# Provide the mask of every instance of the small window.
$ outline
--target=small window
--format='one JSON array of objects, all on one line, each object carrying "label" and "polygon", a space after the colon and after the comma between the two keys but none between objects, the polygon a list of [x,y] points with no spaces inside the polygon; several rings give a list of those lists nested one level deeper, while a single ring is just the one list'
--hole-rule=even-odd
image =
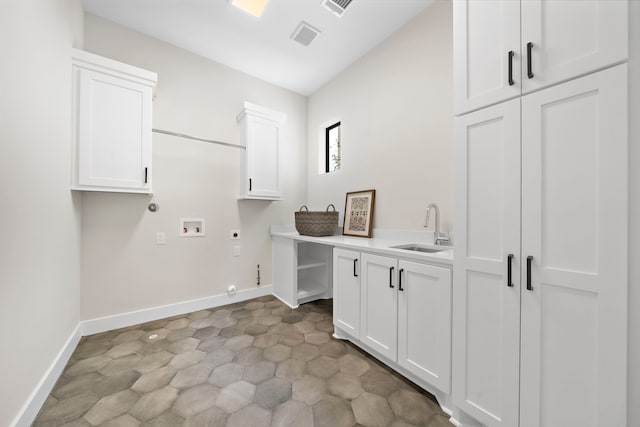
[{"label": "small window", "polygon": [[341,165],[341,122],[338,122],[326,128],[325,135],[325,172],[327,173],[339,170]]}]

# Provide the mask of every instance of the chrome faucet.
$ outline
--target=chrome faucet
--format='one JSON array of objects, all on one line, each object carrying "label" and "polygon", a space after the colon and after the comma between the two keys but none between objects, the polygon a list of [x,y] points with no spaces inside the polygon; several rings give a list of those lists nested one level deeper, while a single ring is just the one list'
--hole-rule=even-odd
[{"label": "chrome faucet", "polygon": [[435,212],[435,223],[434,240],[434,244],[437,245],[442,244],[442,242],[449,242],[450,239],[448,234],[440,232],[440,213],[439,208],[436,203],[431,203],[427,206],[425,227],[429,227],[429,221],[431,209],[433,208]]}]

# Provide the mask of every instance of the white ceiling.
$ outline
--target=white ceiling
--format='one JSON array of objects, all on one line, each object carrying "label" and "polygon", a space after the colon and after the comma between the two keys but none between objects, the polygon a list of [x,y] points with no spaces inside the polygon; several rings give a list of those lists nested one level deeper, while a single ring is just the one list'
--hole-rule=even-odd
[{"label": "white ceiling", "polygon": [[[261,17],[257,19],[233,6],[226,0],[83,0],[86,11],[146,34],[269,82],[304,95],[310,95],[364,54],[385,39],[427,7],[433,0],[353,0],[341,18],[337,17],[321,6],[321,0],[269,0]],[[290,36],[300,21],[305,21],[322,32],[307,48],[291,40]]]}]

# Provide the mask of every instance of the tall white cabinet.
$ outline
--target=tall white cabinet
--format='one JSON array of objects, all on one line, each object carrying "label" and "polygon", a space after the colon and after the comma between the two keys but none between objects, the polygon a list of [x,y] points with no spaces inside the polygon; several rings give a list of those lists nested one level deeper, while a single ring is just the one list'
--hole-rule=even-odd
[{"label": "tall white cabinet", "polygon": [[[455,157],[455,215],[456,245],[454,261],[453,313],[453,399],[458,407],[487,425],[513,427],[518,425],[520,310],[520,201],[521,193],[520,170],[520,98],[500,104],[454,119]],[[508,277],[508,265],[511,254],[511,278]]]},{"label": "tall white cabinet", "polygon": [[621,65],[522,98],[522,232],[521,381],[521,427],[554,425],[581,426],[626,425],[627,271],[628,187],[627,164],[627,65]]},{"label": "tall white cabinet", "polygon": [[[627,64],[614,65],[627,58],[626,2],[496,1],[486,7],[522,7],[522,42],[532,39],[540,57],[533,56],[533,78],[529,79],[526,63],[522,64],[521,93],[476,99],[476,105],[456,97],[458,112],[477,110],[455,118],[456,170],[456,252],[454,262],[453,313],[453,406],[467,416],[458,415],[465,425],[524,427],[559,426],[626,426],[627,310],[628,147]],[[482,24],[482,2],[454,1],[455,36],[459,39],[474,30],[479,38],[464,46],[471,57],[482,54]],[[468,74],[456,74],[456,94],[465,93]],[[509,26],[493,14],[492,37]],[[461,45],[456,43],[456,71],[463,69]],[[533,21],[540,41],[528,35]],[[514,55],[526,62],[526,53]]]},{"label": "tall white cabinet", "polygon": [[152,193],[152,103],[157,77],[155,73],[79,50],[73,49],[73,68],[74,148],[72,176],[72,190],[142,193]]}]

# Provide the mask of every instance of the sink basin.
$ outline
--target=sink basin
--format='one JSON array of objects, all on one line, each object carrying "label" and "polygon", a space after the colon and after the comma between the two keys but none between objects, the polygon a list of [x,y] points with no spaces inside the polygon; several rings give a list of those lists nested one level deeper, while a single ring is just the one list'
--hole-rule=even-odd
[{"label": "sink basin", "polygon": [[435,253],[444,251],[451,248],[442,247],[444,248],[439,248],[417,244],[406,244],[404,245],[393,246],[390,248],[400,249],[419,252],[428,253]]}]

